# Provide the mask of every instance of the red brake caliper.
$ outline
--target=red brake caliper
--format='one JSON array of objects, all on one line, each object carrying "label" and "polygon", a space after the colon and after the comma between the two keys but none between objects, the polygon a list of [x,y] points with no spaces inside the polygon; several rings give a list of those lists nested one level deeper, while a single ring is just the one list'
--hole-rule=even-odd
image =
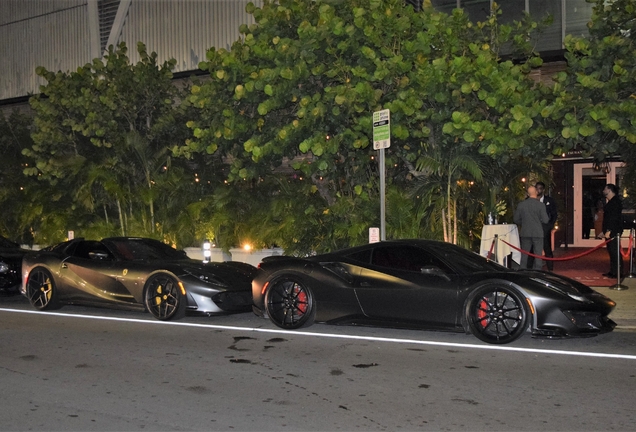
[{"label": "red brake caliper", "polygon": [[307,308],[307,296],[305,291],[300,289],[297,285],[294,288],[294,293],[296,294],[297,302],[297,307],[300,313],[304,314],[306,312]]},{"label": "red brake caliper", "polygon": [[487,324],[487,320],[484,319],[488,316],[487,315],[486,310],[488,309],[488,305],[486,301],[482,298],[478,306],[477,316],[479,320],[480,321],[478,321],[481,326],[485,328]]}]

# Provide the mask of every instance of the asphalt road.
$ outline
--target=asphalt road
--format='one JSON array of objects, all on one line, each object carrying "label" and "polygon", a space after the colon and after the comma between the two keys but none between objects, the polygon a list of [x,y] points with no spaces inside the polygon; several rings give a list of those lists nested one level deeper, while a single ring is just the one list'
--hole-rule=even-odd
[{"label": "asphalt road", "polygon": [[318,325],[299,332],[286,332],[249,313],[222,317],[188,317],[175,323],[161,323],[142,313],[68,306],[55,313],[36,312],[21,298],[0,299],[0,430],[131,431],[179,430],[268,431],[430,430],[511,431],[634,431],[634,396],[636,388],[636,331],[627,328],[591,339],[538,340],[526,335],[514,343],[503,347],[484,344],[470,335],[421,331]]}]

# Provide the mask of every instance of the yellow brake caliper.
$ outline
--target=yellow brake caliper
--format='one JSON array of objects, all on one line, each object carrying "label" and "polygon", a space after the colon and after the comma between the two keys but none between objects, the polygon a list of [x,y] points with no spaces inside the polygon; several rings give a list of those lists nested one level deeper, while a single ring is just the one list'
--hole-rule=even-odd
[{"label": "yellow brake caliper", "polygon": [[40,289],[43,293],[44,292],[48,302],[49,299],[50,300],[52,293],[51,284],[50,279],[47,279],[43,284]]},{"label": "yellow brake caliper", "polygon": [[157,295],[155,298],[156,305],[160,305],[162,302],[162,295],[161,297],[162,291],[162,287],[160,284],[157,288],[156,293],[157,291]]}]

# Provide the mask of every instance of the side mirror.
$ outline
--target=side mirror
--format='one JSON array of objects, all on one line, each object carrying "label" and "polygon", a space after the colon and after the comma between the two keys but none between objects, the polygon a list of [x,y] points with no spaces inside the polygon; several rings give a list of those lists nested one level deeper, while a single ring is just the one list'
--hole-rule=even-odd
[{"label": "side mirror", "polygon": [[109,259],[109,257],[108,253],[97,251],[92,251],[88,253],[89,258],[93,260],[105,260]]},{"label": "side mirror", "polygon": [[449,276],[445,273],[439,267],[431,265],[429,265],[421,268],[421,273],[424,274],[434,276],[441,277],[449,281],[451,280]]}]

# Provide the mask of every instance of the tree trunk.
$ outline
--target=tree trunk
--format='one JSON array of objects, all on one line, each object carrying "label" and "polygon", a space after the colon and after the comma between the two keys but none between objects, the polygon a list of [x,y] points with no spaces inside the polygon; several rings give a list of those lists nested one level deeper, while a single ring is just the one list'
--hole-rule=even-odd
[{"label": "tree trunk", "polygon": [[457,233],[458,229],[457,222],[457,200],[453,198],[453,221],[454,225],[453,230],[453,244],[457,244]]},{"label": "tree trunk", "polygon": [[447,232],[446,219],[446,212],[443,208],[442,213],[442,217],[443,231],[444,241],[447,242],[448,242]]},{"label": "tree trunk", "polygon": [[452,174],[450,170],[449,171],[447,183],[447,198],[446,196],[447,204],[447,219],[445,227],[445,233],[444,237],[446,242],[451,242],[452,240],[451,232],[453,225],[452,196],[451,190],[452,190],[451,186],[451,182]]},{"label": "tree trunk", "polygon": [[120,223],[122,236],[125,236],[125,228],[124,217],[122,209],[121,202],[119,198],[116,199],[119,215]]},{"label": "tree trunk", "polygon": [[154,233],[155,231],[155,226],[154,207],[154,202],[151,198],[149,204],[150,215],[150,219],[151,229],[150,228],[151,233]]},{"label": "tree trunk", "polygon": [[106,223],[108,226],[109,222],[109,218],[106,205],[104,204],[103,203],[103,207],[105,218]]}]

